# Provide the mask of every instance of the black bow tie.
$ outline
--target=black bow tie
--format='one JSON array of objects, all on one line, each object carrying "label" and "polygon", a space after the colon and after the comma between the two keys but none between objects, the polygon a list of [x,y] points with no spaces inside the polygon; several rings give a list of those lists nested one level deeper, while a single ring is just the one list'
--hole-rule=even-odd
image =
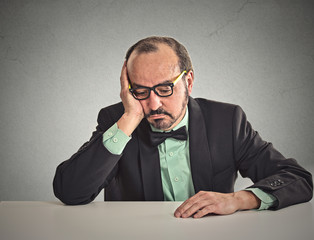
[{"label": "black bow tie", "polygon": [[182,127],[174,131],[173,130],[169,132],[156,132],[150,131],[150,139],[153,146],[157,146],[163,142],[168,138],[174,138],[180,140],[187,140],[187,131],[185,126]]}]

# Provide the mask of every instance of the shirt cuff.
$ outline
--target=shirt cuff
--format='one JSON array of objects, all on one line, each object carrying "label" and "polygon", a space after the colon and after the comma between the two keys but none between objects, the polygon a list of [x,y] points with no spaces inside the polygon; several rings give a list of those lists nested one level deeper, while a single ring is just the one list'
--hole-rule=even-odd
[{"label": "shirt cuff", "polygon": [[255,194],[255,196],[259,198],[261,201],[261,202],[260,206],[258,210],[266,210],[275,205],[276,201],[277,201],[276,197],[275,197],[271,194],[267,193],[262,190],[258,188],[247,188],[246,191],[250,191]]},{"label": "shirt cuff", "polygon": [[126,145],[132,137],[127,136],[123,131],[119,129],[117,123],[116,123],[106,131],[103,135],[103,144],[107,149],[110,153],[117,155],[123,154],[122,153]]}]

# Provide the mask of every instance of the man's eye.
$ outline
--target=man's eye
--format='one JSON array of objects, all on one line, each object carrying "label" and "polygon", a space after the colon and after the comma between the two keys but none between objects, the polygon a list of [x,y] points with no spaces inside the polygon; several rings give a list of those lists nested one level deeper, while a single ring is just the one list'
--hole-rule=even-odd
[{"label": "man's eye", "polygon": [[134,92],[137,96],[146,95],[147,93],[147,91],[145,90],[137,90]]},{"label": "man's eye", "polygon": [[158,87],[157,90],[160,94],[169,94],[171,91],[171,87],[167,86],[161,86],[163,87]]}]

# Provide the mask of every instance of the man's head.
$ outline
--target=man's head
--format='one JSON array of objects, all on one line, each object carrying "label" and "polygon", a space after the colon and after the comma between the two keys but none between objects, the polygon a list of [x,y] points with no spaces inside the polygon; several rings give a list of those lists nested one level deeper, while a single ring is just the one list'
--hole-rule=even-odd
[{"label": "man's head", "polygon": [[167,37],[152,36],[152,37],[145,38],[139,41],[129,48],[127,52],[125,57],[126,61],[128,61],[130,57],[130,55],[134,52],[138,53],[137,54],[154,52],[158,51],[158,45],[160,44],[164,44],[169,46],[174,52],[177,56],[179,62],[178,62],[180,69],[181,72],[185,70],[188,72],[189,70],[193,71],[193,68],[191,60],[187,50],[186,49],[183,45],[173,38]]},{"label": "man's head", "polygon": [[172,88],[174,94],[166,97],[158,96],[158,91],[151,90],[148,98],[143,100],[139,100],[143,108],[145,116],[149,122],[155,127],[159,129],[166,130],[172,129],[181,121],[185,114],[186,108],[188,101],[188,97],[191,93],[193,84],[193,67],[188,53],[184,46],[172,38],[162,37],[149,37],[138,42],[129,49],[126,55],[127,69],[129,78],[132,88],[145,87],[151,88],[160,84],[169,84],[175,80],[183,71],[187,71],[178,80]]}]

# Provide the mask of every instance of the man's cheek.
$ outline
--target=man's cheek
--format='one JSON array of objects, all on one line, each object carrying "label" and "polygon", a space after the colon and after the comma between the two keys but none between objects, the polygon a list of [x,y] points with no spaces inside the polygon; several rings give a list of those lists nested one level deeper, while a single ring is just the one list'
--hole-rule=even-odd
[{"label": "man's cheek", "polygon": [[144,112],[145,116],[146,115],[150,112],[150,109],[145,105],[143,101],[140,101],[140,103]]}]

